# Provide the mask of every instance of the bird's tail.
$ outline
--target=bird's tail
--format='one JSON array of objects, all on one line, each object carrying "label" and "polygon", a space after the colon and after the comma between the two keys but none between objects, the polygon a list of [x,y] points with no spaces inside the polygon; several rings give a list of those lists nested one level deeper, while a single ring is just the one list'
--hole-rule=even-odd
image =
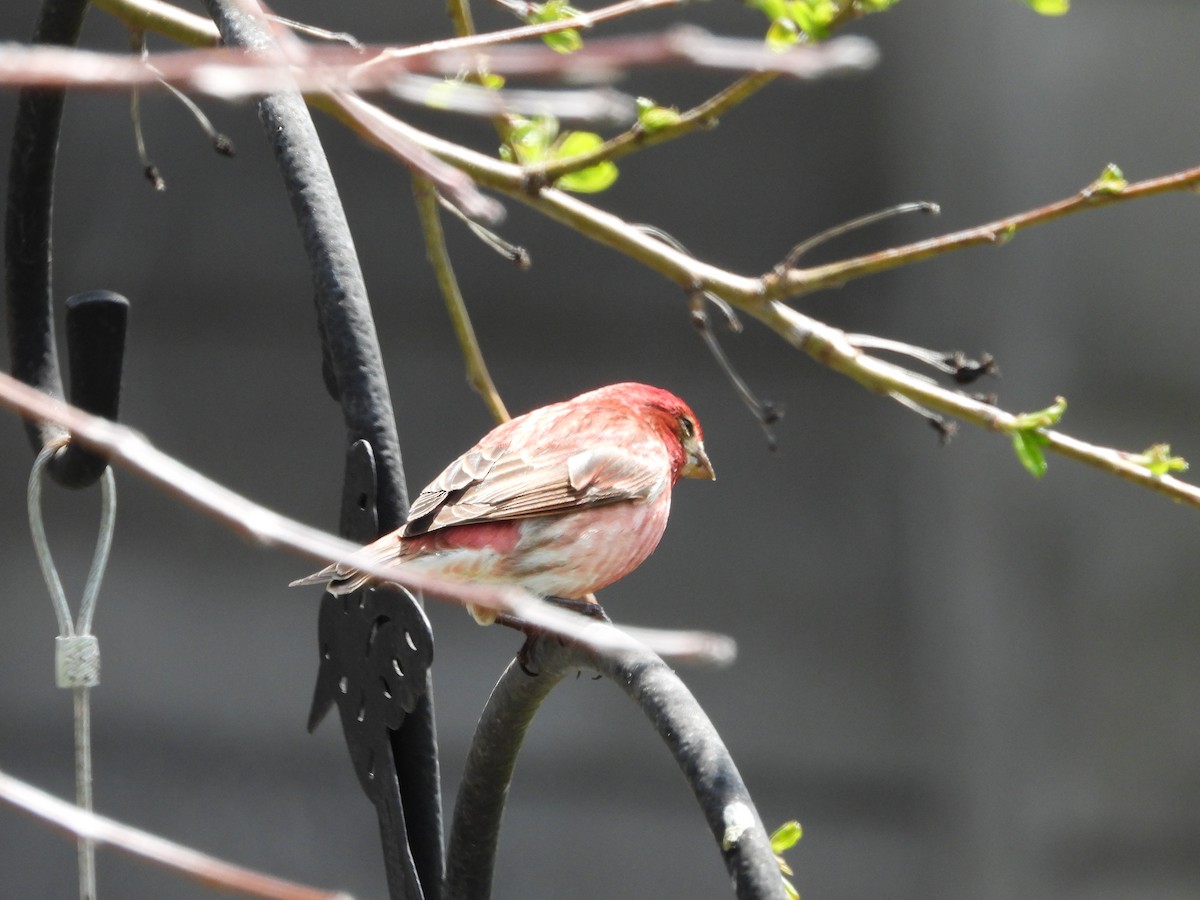
[{"label": "bird's tail", "polygon": [[293,581],[289,583],[289,587],[307,586],[312,585],[326,583],[337,577],[336,566],[330,566],[310,575]]},{"label": "bird's tail", "polygon": [[339,570],[338,565],[332,565],[303,578],[290,582],[288,587],[306,586],[320,584],[324,584],[328,592],[337,596],[351,593],[362,587],[369,581],[368,577],[355,571]]}]

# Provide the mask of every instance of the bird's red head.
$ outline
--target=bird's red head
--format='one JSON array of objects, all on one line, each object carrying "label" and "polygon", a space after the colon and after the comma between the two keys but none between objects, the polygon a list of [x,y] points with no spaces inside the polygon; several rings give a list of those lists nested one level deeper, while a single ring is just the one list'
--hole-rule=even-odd
[{"label": "bird's red head", "polygon": [[675,478],[688,477],[715,480],[715,473],[704,449],[702,429],[694,413],[685,401],[664,389],[636,382],[627,382],[607,386],[592,392],[593,396],[617,402],[635,409],[641,417],[656,424],[671,455]]}]

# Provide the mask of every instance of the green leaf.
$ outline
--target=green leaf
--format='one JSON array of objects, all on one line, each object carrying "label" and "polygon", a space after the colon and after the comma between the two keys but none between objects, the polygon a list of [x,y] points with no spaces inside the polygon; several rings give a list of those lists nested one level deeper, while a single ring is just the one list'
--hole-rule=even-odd
[{"label": "green leaf", "polygon": [[1154,475],[1161,476],[1174,471],[1187,471],[1189,466],[1185,459],[1171,455],[1170,445],[1165,443],[1153,445],[1140,453],[1129,455],[1130,461],[1143,466]]},{"label": "green leaf", "polygon": [[1088,194],[1119,194],[1128,186],[1128,182],[1125,178],[1121,169],[1115,163],[1108,163],[1097,179],[1088,189]]},{"label": "green leaf", "polygon": [[[594,193],[603,191],[614,183],[618,175],[618,170],[615,164],[607,159],[593,165],[565,175],[556,180],[555,186],[565,190],[582,193]],[[550,157],[556,160],[566,159],[592,152],[603,144],[603,139],[596,133],[576,131],[568,133],[554,143]]]},{"label": "green leaf", "polygon": [[[579,16],[580,11],[568,5],[567,0],[547,0],[546,4],[531,4],[525,19],[528,24],[538,24],[561,21]],[[583,40],[578,30],[573,28],[541,36],[543,41],[558,53],[572,53],[582,48]]]},{"label": "green leaf", "polygon": [[508,161],[524,165],[532,165],[540,163],[549,158],[551,145],[558,133],[558,121],[551,116],[530,118],[514,117],[507,136],[506,144],[501,147],[501,156]]},{"label": "green leaf", "polygon": [[830,28],[842,10],[834,0],[792,0],[788,4],[788,11],[795,24],[812,40],[821,40],[828,37]]},{"label": "green leaf", "polygon": [[834,26],[853,18],[872,13],[882,12],[897,4],[901,0],[744,0],[759,10],[771,21],[765,40],[769,48],[778,51],[785,50],[804,38],[815,41],[823,40],[829,36]]},{"label": "green leaf", "polygon": [[564,190],[580,193],[596,193],[604,191],[614,183],[618,176],[618,169],[613,162],[605,160],[587,168],[564,175],[555,182],[555,186]]},{"label": "green leaf", "polygon": [[544,35],[542,37],[545,44],[557,52],[565,54],[573,53],[583,47],[583,40],[578,30],[573,28]]},{"label": "green leaf", "polygon": [[653,100],[645,97],[638,97],[636,101],[638,122],[644,132],[650,133],[678,124],[682,118],[677,107],[666,108],[655,104]]},{"label": "green leaf", "polygon": [[554,143],[554,158],[561,159],[591,153],[604,144],[603,139],[596,133],[581,131],[572,131],[566,133]]},{"label": "green leaf", "polygon": [[772,21],[766,35],[766,43],[769,49],[778,52],[784,51],[799,41],[800,37],[800,31],[796,23],[789,18],[785,16]]},{"label": "green leaf", "polygon": [[1037,13],[1048,16],[1058,16],[1066,14],[1069,10],[1070,0],[1023,0],[1027,5]]},{"label": "green leaf", "polygon": [[1049,427],[1058,424],[1067,408],[1067,402],[1064,397],[1058,396],[1052,405],[1042,410],[1021,414],[1014,416],[1014,421],[1010,428],[1014,431],[1021,431]]},{"label": "green leaf", "polygon": [[1022,465],[1035,477],[1042,477],[1047,469],[1047,462],[1042,448],[1048,444],[1048,437],[1040,430],[1056,425],[1061,419],[1067,408],[1067,401],[1059,395],[1052,405],[1042,410],[1016,415],[1008,428],[1011,432],[1014,451]]},{"label": "green leaf", "polygon": [[791,820],[780,826],[770,837],[771,846],[774,853],[780,854],[794,846],[801,838],[803,833],[801,824],[797,821]]},{"label": "green leaf", "polygon": [[488,89],[497,90],[501,88],[505,85],[505,78],[498,74],[488,73],[480,74],[480,84]]},{"label": "green leaf", "polygon": [[791,900],[799,900],[800,894],[786,876],[794,874],[781,853],[793,847],[802,837],[802,828],[799,822],[795,820],[791,820],[780,826],[770,837],[770,843],[781,871],[781,877],[787,897]]},{"label": "green leaf", "polygon": [[1020,462],[1034,477],[1039,478],[1045,474],[1048,466],[1042,448],[1047,442],[1046,437],[1037,431],[1031,430],[1022,430],[1012,432],[1012,438],[1014,450]]}]

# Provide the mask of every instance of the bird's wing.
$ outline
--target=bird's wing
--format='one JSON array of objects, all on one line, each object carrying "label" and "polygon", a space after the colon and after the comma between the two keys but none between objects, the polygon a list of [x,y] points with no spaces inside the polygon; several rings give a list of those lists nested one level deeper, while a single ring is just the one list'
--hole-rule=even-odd
[{"label": "bird's wing", "polygon": [[641,501],[653,496],[669,485],[667,463],[643,452],[637,453],[612,445],[601,445],[581,450],[574,448],[548,451],[542,447],[536,455],[473,450],[447,468],[415,501],[403,534],[416,535],[455,525],[533,517],[621,501]]}]

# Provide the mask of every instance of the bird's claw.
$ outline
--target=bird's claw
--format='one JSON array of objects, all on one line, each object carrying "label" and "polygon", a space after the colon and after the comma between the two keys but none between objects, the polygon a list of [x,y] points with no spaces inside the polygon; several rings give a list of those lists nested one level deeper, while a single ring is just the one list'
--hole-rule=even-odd
[{"label": "bird's claw", "polygon": [[527,634],[525,640],[516,655],[515,659],[522,672],[530,677],[538,677],[541,673],[530,668],[529,663],[534,644],[541,635],[531,634]]},{"label": "bird's claw", "polygon": [[562,598],[556,597],[547,597],[546,601],[561,608],[566,609],[611,625],[613,623],[601,605],[596,600]]},{"label": "bird's claw", "polygon": [[[525,640],[515,657],[517,664],[526,675],[536,678],[540,673],[529,666],[536,641],[548,635],[546,630],[509,614],[499,614],[494,623],[522,632],[525,636]],[[600,604],[590,600],[548,597],[546,601],[560,607],[608,624],[612,624],[611,620]]]}]

